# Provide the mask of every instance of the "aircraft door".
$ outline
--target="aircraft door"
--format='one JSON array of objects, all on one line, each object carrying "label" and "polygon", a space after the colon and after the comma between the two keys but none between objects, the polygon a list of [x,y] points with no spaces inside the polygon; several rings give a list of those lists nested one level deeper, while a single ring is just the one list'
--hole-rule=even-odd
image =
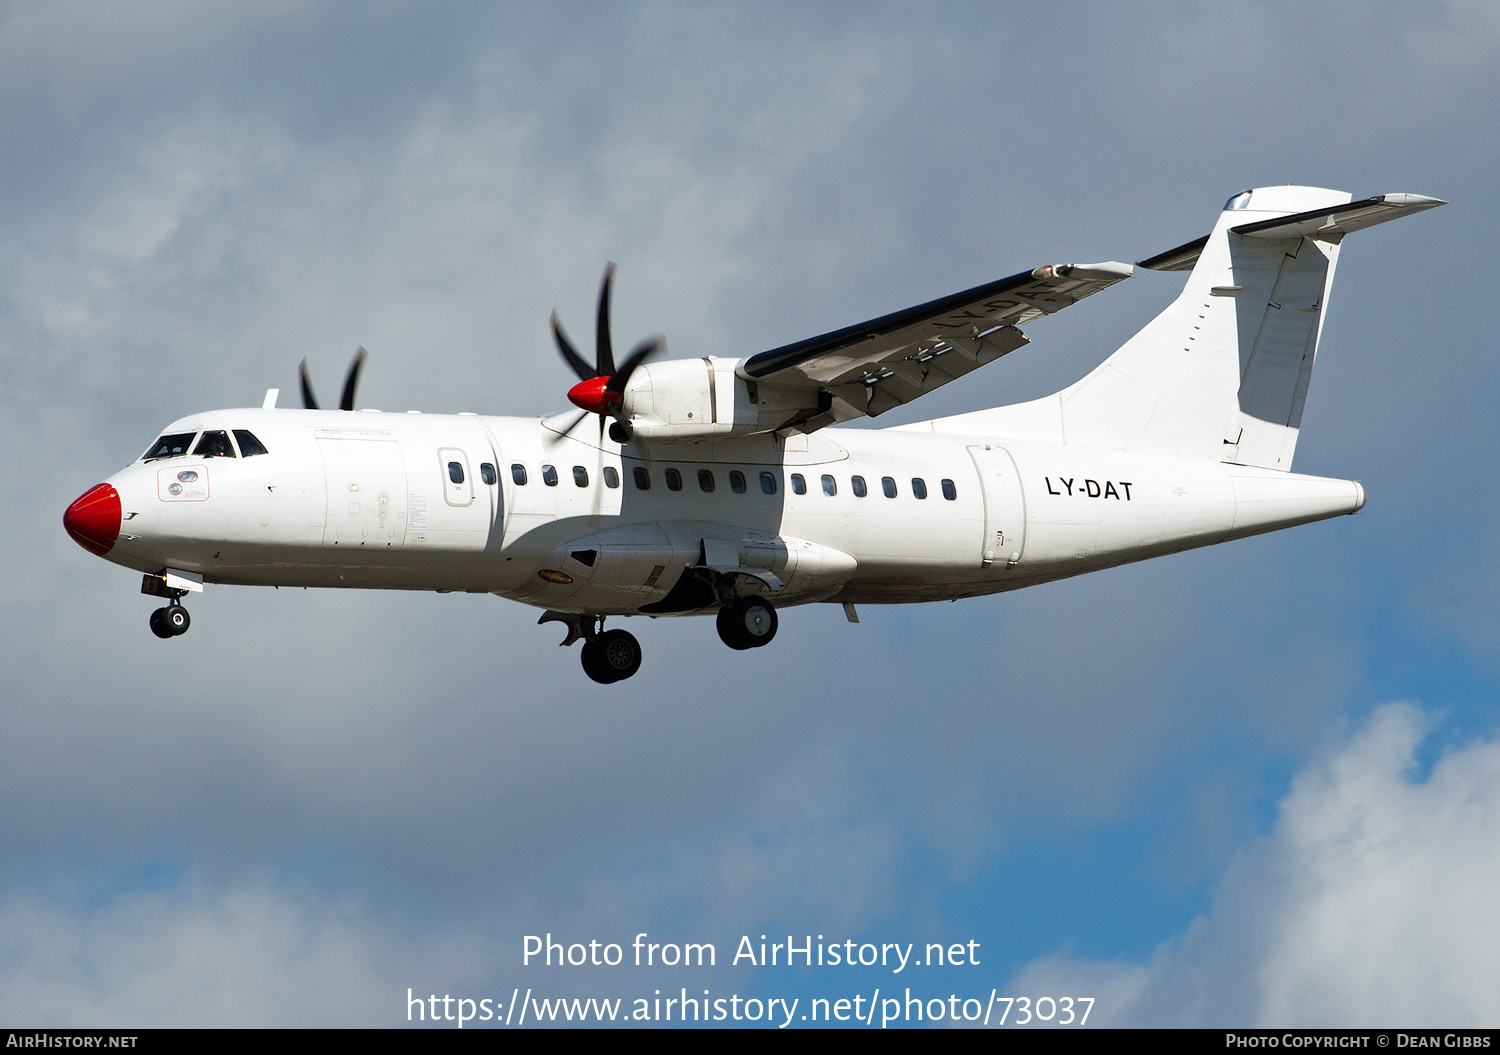
[{"label": "aircraft door", "polygon": [[981,482],[985,514],[985,532],[981,550],[981,564],[985,567],[1012,567],[1021,561],[1024,550],[1026,517],[1024,498],[1014,460],[1005,449],[991,445],[976,445],[968,448],[977,468]]},{"label": "aircraft door", "polygon": [[399,445],[392,437],[337,438],[324,436],[318,439],[325,471],[327,512],[323,542],[325,548],[399,549],[405,545],[406,523],[405,517],[406,471]]}]

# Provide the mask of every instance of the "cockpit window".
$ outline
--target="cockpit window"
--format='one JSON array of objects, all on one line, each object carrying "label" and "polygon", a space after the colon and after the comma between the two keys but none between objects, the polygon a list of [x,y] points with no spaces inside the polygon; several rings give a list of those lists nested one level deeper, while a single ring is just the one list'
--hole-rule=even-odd
[{"label": "cockpit window", "polygon": [[143,461],[149,461],[186,455],[190,448],[195,432],[178,434],[167,434],[159,438],[143,456]]},{"label": "cockpit window", "polygon": [[1225,204],[1225,211],[1240,210],[1247,208],[1253,193],[1249,189],[1231,197]]},{"label": "cockpit window", "polygon": [[193,452],[195,456],[204,458],[219,457],[233,458],[237,456],[230,442],[227,432],[220,430],[213,430],[204,432]]},{"label": "cockpit window", "polygon": [[250,431],[237,429],[232,431],[239,448],[241,456],[246,458],[269,453],[262,443]]}]

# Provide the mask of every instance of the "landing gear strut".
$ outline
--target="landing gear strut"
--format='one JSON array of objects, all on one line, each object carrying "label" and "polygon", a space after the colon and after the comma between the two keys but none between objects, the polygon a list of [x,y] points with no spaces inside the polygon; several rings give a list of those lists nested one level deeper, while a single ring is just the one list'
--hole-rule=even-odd
[{"label": "landing gear strut", "polygon": [[752,597],[735,600],[721,608],[717,618],[717,628],[722,641],[732,649],[743,650],[764,646],[774,638],[778,627],[778,618],[773,606],[761,599]]},{"label": "landing gear strut", "polygon": [[581,660],[584,671],[594,681],[601,684],[609,684],[629,678],[639,670],[642,660],[642,651],[638,640],[630,633],[621,629],[603,630],[603,617],[590,614],[566,613],[547,610],[538,623],[563,622],[568,628],[568,634],[561,644],[565,647],[579,640],[583,641]]}]

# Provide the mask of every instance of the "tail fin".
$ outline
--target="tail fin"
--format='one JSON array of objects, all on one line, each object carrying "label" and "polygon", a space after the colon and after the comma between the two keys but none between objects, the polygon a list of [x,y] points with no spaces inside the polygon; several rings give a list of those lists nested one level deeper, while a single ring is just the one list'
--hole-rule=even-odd
[{"label": "tail fin", "polygon": [[1445,203],[1418,195],[1392,194],[1351,203],[1348,193],[1309,187],[1285,186],[1246,191],[1230,199],[1210,235],[1140,263],[1145,268],[1193,271],[1177,300],[1086,377],[1053,397],[996,411],[995,426],[1017,425],[1026,433],[1049,420],[1060,424],[1063,442],[1164,453],[1289,471],[1342,237],[1351,231]]}]

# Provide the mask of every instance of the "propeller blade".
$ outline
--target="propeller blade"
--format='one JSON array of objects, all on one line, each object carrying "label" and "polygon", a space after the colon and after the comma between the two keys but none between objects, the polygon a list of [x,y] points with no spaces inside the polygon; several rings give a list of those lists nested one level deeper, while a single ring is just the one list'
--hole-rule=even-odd
[{"label": "propeller blade", "polygon": [[598,375],[589,366],[576,350],[563,330],[556,311],[551,316],[551,325],[555,341],[564,359],[581,380],[588,380]]},{"label": "propeller blade", "polygon": [[355,354],[348,371],[340,402],[340,409],[346,411],[354,411],[355,393],[359,374],[368,354],[364,347],[360,346]]},{"label": "propeller blade", "polygon": [[615,269],[615,262],[608,262],[601,286],[597,318],[596,339],[597,376],[613,376],[616,370],[612,353],[612,345],[610,335],[610,299],[612,280]]},{"label": "propeller blade", "polygon": [[316,410],[320,409],[313,393],[310,383],[307,364],[305,357],[299,368],[299,378],[304,407],[311,410]]},{"label": "propeller blade", "polygon": [[618,371],[611,375],[605,386],[607,391],[618,392],[623,391],[631,375],[643,362],[661,352],[664,346],[663,338],[652,338],[643,341],[634,348]]}]

